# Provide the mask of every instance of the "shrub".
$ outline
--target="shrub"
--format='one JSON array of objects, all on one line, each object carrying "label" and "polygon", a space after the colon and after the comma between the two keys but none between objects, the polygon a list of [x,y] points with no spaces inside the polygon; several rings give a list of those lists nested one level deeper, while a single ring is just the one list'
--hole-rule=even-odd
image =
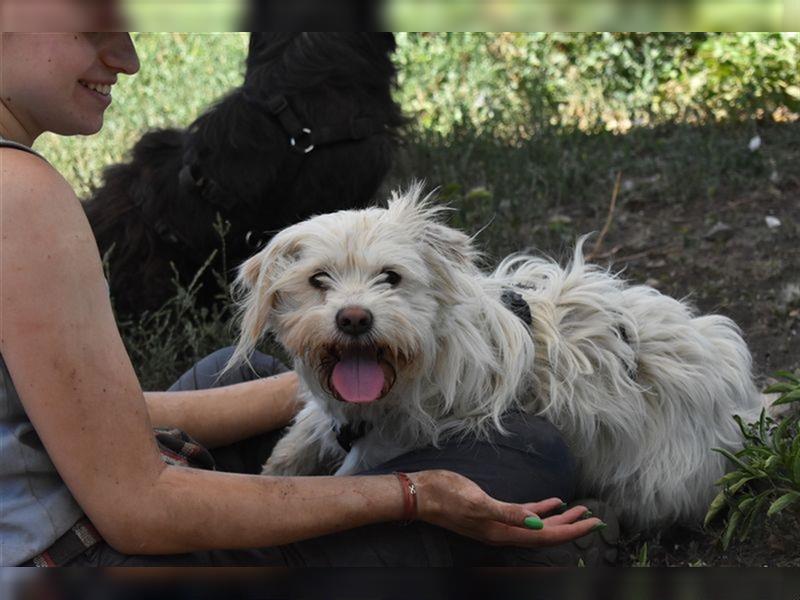
[{"label": "shrub", "polygon": [[772,115],[780,106],[796,113],[800,108],[800,87],[797,80],[797,65],[800,60],[800,35],[793,33],[472,33],[416,34],[398,34],[397,62],[400,69],[400,103],[410,112],[418,116],[417,129],[449,136],[467,128],[513,140],[534,135],[548,124],[588,131],[603,130],[624,131],[638,125],[651,125],[672,121],[691,122]]},{"label": "shrub", "polygon": [[[737,467],[722,477],[717,484],[723,488],[712,502],[705,520],[706,526],[718,515],[727,513],[727,520],[721,539],[723,548],[727,548],[733,539],[745,540],[755,525],[765,517],[769,518],[783,511],[797,511],[800,507],[800,436],[798,432],[799,414],[795,412],[778,421],[766,415],[766,411],[762,410],[759,421],[745,424],[741,418],[735,417],[743,436],[744,443],[742,449],[735,453],[716,448]],[[772,406],[800,402],[800,370],[796,373],[784,372],[775,373],[783,380],[767,388],[764,392],[781,394]]]}]

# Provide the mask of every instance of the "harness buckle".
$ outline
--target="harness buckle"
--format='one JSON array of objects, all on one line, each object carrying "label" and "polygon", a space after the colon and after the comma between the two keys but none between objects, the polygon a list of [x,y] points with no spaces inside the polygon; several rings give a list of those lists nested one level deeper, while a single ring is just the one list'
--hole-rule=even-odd
[{"label": "harness buckle", "polygon": [[[314,150],[315,147],[311,136],[312,132],[308,127],[303,127],[297,137],[292,136],[288,139],[292,150],[301,154],[307,154]],[[298,142],[306,144],[301,146]]]}]

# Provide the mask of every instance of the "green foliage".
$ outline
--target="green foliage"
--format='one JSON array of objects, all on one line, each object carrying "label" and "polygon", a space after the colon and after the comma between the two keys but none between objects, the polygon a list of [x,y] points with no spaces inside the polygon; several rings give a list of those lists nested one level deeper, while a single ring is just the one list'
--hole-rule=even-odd
[{"label": "green foliage", "polygon": [[631,562],[631,566],[636,567],[650,567],[650,562],[648,546],[647,542],[643,542],[641,546],[632,563]]},{"label": "green foliage", "polygon": [[197,305],[197,296],[201,277],[216,256],[216,250],[186,288],[178,283],[177,272],[174,279],[175,295],[157,310],[146,312],[134,319],[123,320],[119,324],[120,331],[132,362],[136,369],[142,388],[146,390],[164,390],[184,371],[200,358],[233,342],[233,334],[229,325],[231,318],[231,303],[221,304],[211,309]]},{"label": "green foliage", "polygon": [[[763,409],[757,422],[745,423],[739,416],[735,417],[743,435],[743,448],[734,454],[724,449],[714,449],[729,459],[735,468],[720,479],[718,484],[722,489],[710,505],[705,521],[706,526],[718,516],[727,513],[727,521],[720,540],[724,549],[735,539],[746,540],[755,524],[780,513],[800,510],[800,436],[798,430],[800,415],[796,411],[778,420],[768,417]],[[767,388],[765,393],[781,393],[772,406],[788,404],[800,401],[800,370],[796,373],[782,371],[775,374],[783,380]]]},{"label": "green foliage", "polygon": [[632,127],[675,121],[692,122],[769,115],[779,107],[800,111],[800,92],[797,65],[800,61],[800,36],[792,33],[451,33],[443,34],[399,34],[397,60],[400,70],[400,100],[405,109],[418,117],[417,129],[444,135],[456,134],[466,129],[511,140],[530,137],[548,125],[592,131],[602,130],[625,131]]}]

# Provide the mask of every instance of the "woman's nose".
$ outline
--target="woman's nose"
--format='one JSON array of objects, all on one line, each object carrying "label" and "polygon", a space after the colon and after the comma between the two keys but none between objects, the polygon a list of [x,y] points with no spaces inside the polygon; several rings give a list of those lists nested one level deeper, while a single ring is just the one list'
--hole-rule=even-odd
[{"label": "woman's nose", "polygon": [[132,39],[128,33],[109,33],[107,38],[101,49],[100,57],[104,64],[115,71],[131,75],[135,73],[139,70],[140,66],[139,60]]}]

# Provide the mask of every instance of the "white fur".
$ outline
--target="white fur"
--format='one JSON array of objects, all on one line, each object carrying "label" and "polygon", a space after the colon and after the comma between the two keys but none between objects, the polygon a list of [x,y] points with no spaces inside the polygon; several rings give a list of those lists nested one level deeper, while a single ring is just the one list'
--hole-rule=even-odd
[{"label": "white fur", "polygon": [[[237,283],[243,289],[241,338],[232,362],[244,360],[264,333],[271,330],[293,356],[308,403],[265,467],[266,473],[289,474],[329,472],[350,473],[378,464],[409,449],[437,442],[445,432],[485,436],[507,410],[518,408],[545,416],[564,433],[578,461],[581,491],[610,501],[628,525],[642,527],[701,518],[714,492],[714,481],[725,471],[725,461],[711,447],[735,448],[740,440],[732,414],[752,417],[762,406],[750,376],[751,358],[735,324],[724,316],[695,316],[691,307],[645,286],[630,286],[611,273],[583,262],[581,239],[567,267],[541,257],[512,255],[487,276],[476,267],[477,253],[467,235],[439,223],[440,208],[432,206],[417,183],[404,194],[394,194],[387,207],[321,215],[280,232],[266,248],[243,264]],[[337,310],[355,304],[374,313],[374,326],[366,340],[391,352],[397,373],[396,383],[386,396],[368,405],[354,405],[334,398],[327,389],[326,348],[349,343],[334,323]],[[331,429],[332,423],[371,423],[371,431],[354,445],[346,459]],[[529,328],[499,300],[504,288],[520,292],[531,309],[533,324]],[[308,279],[320,270],[331,274],[327,291],[312,288]],[[396,270],[403,280],[394,288],[380,275],[384,269]]]}]

